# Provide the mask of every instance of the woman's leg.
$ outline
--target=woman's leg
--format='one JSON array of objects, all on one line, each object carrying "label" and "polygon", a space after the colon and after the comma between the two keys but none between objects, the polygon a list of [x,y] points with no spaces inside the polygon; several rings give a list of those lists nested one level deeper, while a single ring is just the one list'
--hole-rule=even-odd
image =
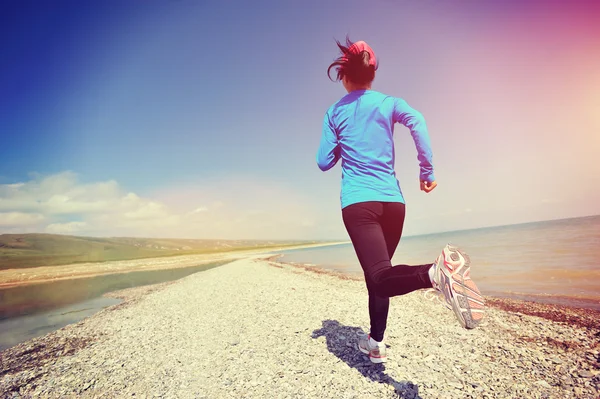
[{"label": "woman's leg", "polygon": [[375,340],[381,342],[384,336],[389,308],[389,297],[377,296],[375,287],[366,268],[368,260],[372,257],[373,250],[367,247],[371,246],[384,258],[389,257],[387,254],[387,247],[383,231],[379,222],[379,216],[382,211],[382,204],[377,202],[369,202],[352,205],[343,209],[342,214],[344,223],[352,242],[365,276],[365,280],[368,292],[368,305],[370,320],[370,336]]},{"label": "woman's leg", "polygon": [[405,204],[397,202],[383,203],[383,213],[381,219],[381,223],[390,260],[392,259],[402,235],[405,218]]},{"label": "woman's leg", "polygon": [[[405,218],[405,205],[401,203],[383,203],[383,210],[381,218],[381,225],[389,259],[392,259],[401,237]],[[369,295],[369,312],[371,323],[371,335],[377,342],[383,339],[386,328],[390,302],[389,297],[383,297],[376,294],[374,289],[370,289],[367,283]]]},{"label": "woman's leg", "polygon": [[[375,296],[387,298],[408,293],[418,289],[432,288],[428,273],[431,263],[417,266],[399,265],[392,268],[390,252],[396,247],[402,231],[399,225],[404,216],[404,206],[399,206],[391,203],[365,202],[351,205],[343,209],[342,213],[344,222],[360,263],[363,269],[369,290]],[[390,238],[386,239],[383,225]],[[398,217],[398,224],[390,222]]]},{"label": "woman's leg", "polygon": [[[391,261],[402,235],[403,227],[405,216],[405,204],[396,202],[384,203],[384,207],[382,219],[382,227],[386,241],[389,256]],[[394,265],[395,272],[399,275],[405,273],[412,275],[415,274],[420,278],[415,287],[406,287],[408,293],[415,289],[426,288],[431,288],[431,282],[428,273],[433,263],[426,263],[428,264],[414,266],[404,265]],[[421,287],[421,283],[425,283],[425,287]]]},{"label": "woman's leg", "polygon": [[386,328],[387,328],[387,320],[390,302],[389,297],[381,297],[376,294],[369,283],[367,281],[368,297],[368,305],[370,321],[370,336],[375,340],[379,342],[383,340]]}]

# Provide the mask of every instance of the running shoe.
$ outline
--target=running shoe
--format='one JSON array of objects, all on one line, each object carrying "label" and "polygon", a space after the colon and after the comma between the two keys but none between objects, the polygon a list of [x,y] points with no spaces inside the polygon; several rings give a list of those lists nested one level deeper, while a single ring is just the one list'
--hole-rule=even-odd
[{"label": "running shoe", "polygon": [[366,334],[362,331],[358,331],[359,338],[358,347],[361,352],[369,356],[370,361],[373,363],[382,363],[387,361],[386,351],[386,347],[383,342],[377,343],[372,343],[375,341],[370,339],[370,334]]},{"label": "running shoe", "polygon": [[451,307],[460,323],[464,328],[471,329],[476,327],[482,320],[484,316],[485,306],[485,301],[479,290],[473,281],[470,276],[470,258],[466,254],[456,247],[449,244],[442,251],[434,265],[434,275],[432,283],[434,289],[440,291],[444,296],[446,302]]}]

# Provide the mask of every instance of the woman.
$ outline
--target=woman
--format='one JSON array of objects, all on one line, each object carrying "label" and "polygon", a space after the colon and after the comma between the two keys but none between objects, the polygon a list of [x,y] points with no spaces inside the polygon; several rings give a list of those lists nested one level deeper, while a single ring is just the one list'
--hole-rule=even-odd
[{"label": "woman", "polygon": [[433,288],[442,293],[463,327],[474,328],[482,320],[485,305],[482,295],[470,277],[468,256],[457,248],[447,245],[434,264],[392,266],[391,260],[401,237],[405,216],[405,201],[394,170],[395,156],[393,137],[394,123],[400,123],[409,129],[417,149],[420,168],[420,189],[428,194],[437,186],[433,172],[431,147],[427,127],[423,116],[401,99],[370,90],[379,64],[370,46],[363,41],[352,43],[347,37],[345,46],[336,41],[342,55],[328,67],[328,77],[333,67],[337,70],[337,81],[341,81],[348,94],[331,106],[326,112],[317,160],[318,165],[322,171],[330,170],[340,159],[342,164],[341,206],[343,220],[364,273],[369,296],[370,333],[359,340],[359,349],[375,363],[386,362],[384,335],[386,327],[390,297],[406,294],[415,290]]}]

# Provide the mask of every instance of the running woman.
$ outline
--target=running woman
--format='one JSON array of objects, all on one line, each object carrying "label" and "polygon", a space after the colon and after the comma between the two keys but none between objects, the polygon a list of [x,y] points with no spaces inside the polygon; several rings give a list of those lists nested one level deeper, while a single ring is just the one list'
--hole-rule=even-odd
[{"label": "running woman", "polygon": [[371,90],[378,64],[375,54],[369,45],[363,41],[352,43],[347,37],[345,45],[336,42],[342,54],[328,68],[327,73],[331,81],[331,69],[336,67],[337,77],[348,93],[328,109],[325,115],[320,145],[317,154],[317,164],[322,171],[330,170],[341,159],[342,177],[340,199],[344,224],[364,273],[369,299],[370,332],[359,339],[359,349],[375,363],[386,362],[384,338],[389,308],[389,298],[421,289],[433,288],[442,294],[463,327],[470,329],[476,327],[483,318],[485,305],[482,295],[470,277],[470,262],[468,256],[455,246],[446,245],[435,262],[416,266],[400,265],[392,266],[391,260],[401,237],[405,218],[405,201],[394,170],[395,158],[393,135],[395,123],[400,123],[409,129],[417,149],[420,168],[420,189],[428,194],[437,186],[434,176],[431,146],[427,127],[423,115],[402,99]]}]

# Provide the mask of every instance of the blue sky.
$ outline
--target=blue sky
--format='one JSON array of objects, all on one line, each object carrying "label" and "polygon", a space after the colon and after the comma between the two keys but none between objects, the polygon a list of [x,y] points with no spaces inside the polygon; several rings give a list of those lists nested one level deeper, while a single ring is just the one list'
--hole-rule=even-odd
[{"label": "blue sky", "polygon": [[2,46],[0,122],[3,144],[0,148],[0,232],[49,232],[88,235],[236,238],[346,239],[339,211],[340,167],[323,174],[314,161],[325,110],[344,94],[342,86],[327,80],[326,69],[337,55],[334,39],[367,40],[381,59],[374,89],[401,97],[424,114],[430,130],[438,188],[429,195],[419,192],[416,152],[406,128],[396,127],[397,173],[408,204],[406,235],[600,213],[600,169],[595,161],[600,148],[600,7],[580,2],[491,2],[460,1],[456,2],[334,1],[164,1],[116,2],[5,2],[3,6]]}]

